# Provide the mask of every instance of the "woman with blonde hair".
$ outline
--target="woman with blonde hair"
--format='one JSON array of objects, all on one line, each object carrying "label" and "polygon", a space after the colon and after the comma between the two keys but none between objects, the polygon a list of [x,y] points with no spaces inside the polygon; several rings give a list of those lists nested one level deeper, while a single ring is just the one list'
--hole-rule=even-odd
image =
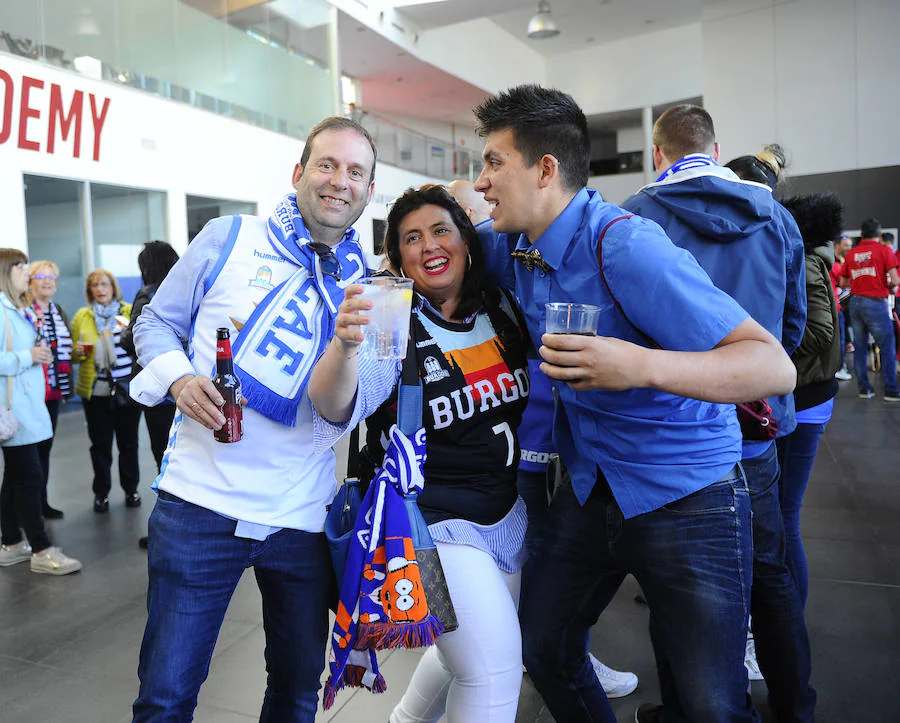
[{"label": "woman with blonde hair", "polygon": [[43,345],[50,349],[53,357],[49,363],[43,365],[45,385],[45,403],[51,420],[52,434],[50,438],[37,444],[43,475],[42,507],[45,519],[61,519],[64,512],[51,506],[47,499],[47,486],[49,478],[49,463],[61,402],[72,394],[72,374],[71,359],[73,346],[67,313],[52,299],[56,294],[59,269],[55,262],[44,260],[31,262],[29,269],[29,290],[31,298],[31,306],[39,336]]},{"label": "woman with blonde hair", "polygon": [[4,470],[0,495],[0,568],[30,560],[32,572],[54,575],[65,575],[81,569],[81,562],[65,555],[60,548],[53,546],[45,530],[41,507],[42,501],[43,476],[37,445],[52,436],[50,417],[44,402],[44,380],[41,365],[52,362],[52,350],[40,344],[36,328],[27,309],[27,296],[29,281],[26,255],[18,249],[2,248],[0,252],[0,309],[2,313],[3,341],[0,351],[0,403],[11,410],[19,426],[12,437],[2,443]]},{"label": "woman with blonde hair", "polygon": [[119,455],[118,464],[120,483],[125,493],[126,507],[139,507],[142,499],[137,490],[139,481],[138,444],[138,430],[141,409],[127,397],[127,381],[131,376],[132,361],[121,343],[121,334],[128,325],[132,306],[122,301],[122,293],[114,275],[105,269],[96,269],[87,276],[85,288],[88,305],[78,310],[72,320],[72,335],[76,342],[73,359],[80,364],[75,391],[82,397],[91,445],[90,451],[93,470],[94,513],[106,513],[109,508],[108,496],[111,489],[112,444],[115,437]]}]

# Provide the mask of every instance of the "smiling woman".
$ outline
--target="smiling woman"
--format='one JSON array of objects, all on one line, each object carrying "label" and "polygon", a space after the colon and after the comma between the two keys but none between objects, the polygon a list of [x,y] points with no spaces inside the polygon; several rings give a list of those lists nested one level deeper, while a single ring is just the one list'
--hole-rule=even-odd
[{"label": "smiling woman", "polygon": [[[448,720],[514,721],[521,680],[521,639],[516,611],[526,518],[524,503],[516,495],[516,473],[519,451],[516,433],[527,398],[529,386],[525,358],[527,342],[510,296],[486,284],[480,240],[465,212],[442,186],[431,185],[409,190],[394,203],[387,219],[386,250],[392,265],[414,281],[416,296],[413,321],[417,365],[423,382],[423,420],[427,439],[426,482],[418,503],[436,544],[459,621],[459,629],[445,634],[423,656],[406,695],[390,716],[393,723],[429,720],[429,711],[446,709]],[[382,443],[396,418],[396,393],[366,421],[368,457],[378,462],[383,454]]]}]

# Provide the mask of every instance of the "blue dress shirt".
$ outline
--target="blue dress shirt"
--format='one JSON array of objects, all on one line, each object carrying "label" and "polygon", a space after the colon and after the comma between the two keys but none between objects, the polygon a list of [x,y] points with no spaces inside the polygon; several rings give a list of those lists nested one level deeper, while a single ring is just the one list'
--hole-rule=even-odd
[{"label": "blue dress shirt", "polygon": [[[628,213],[602,200],[598,193],[583,188],[531,247],[538,249],[552,271],[528,270],[509,256],[515,239],[493,231],[489,222],[478,227],[493,280],[514,288],[536,348],[545,329],[545,304],[551,302],[588,302],[603,308],[597,334],[621,339],[643,346],[679,351],[710,351],[749,315],[725,293],[716,288],[690,253],[675,247],[657,224],[634,216],[610,225],[602,241],[603,274],[597,254],[599,236],[611,221]],[[741,436],[733,405],[712,404],[647,388],[619,391],[576,392],[564,383],[552,382],[559,401],[554,420],[554,440],[568,468],[577,498],[584,504],[595,484],[599,467],[626,519],[649,512],[704,488],[726,474],[741,458]],[[525,250],[530,244],[523,234],[514,247]]]}]

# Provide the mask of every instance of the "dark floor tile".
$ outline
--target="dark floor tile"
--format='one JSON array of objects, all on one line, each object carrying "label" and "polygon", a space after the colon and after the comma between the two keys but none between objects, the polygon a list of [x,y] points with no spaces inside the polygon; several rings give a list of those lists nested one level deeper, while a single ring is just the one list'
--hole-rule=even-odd
[{"label": "dark floor tile", "polygon": [[880,544],[876,541],[864,542],[819,538],[809,538],[803,541],[808,560],[810,577],[857,582],[888,584],[898,584],[900,581],[888,563]]}]

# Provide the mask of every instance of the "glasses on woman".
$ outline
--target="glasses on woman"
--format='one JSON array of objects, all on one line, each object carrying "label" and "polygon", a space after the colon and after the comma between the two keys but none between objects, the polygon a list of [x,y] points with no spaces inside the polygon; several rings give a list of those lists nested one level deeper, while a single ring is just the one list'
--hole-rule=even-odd
[{"label": "glasses on woman", "polygon": [[323,273],[331,277],[336,281],[341,281],[341,266],[331,247],[321,242],[311,241],[307,244],[318,256],[320,263],[320,267]]},{"label": "glasses on woman", "polygon": [[58,278],[58,276],[54,274],[38,273],[31,276],[32,279],[37,280],[45,280],[56,281]]}]

